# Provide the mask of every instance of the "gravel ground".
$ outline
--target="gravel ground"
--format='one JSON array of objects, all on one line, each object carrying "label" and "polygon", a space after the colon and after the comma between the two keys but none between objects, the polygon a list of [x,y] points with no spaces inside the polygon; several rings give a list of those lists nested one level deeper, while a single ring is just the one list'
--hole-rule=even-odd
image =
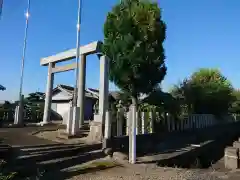
[{"label": "gravel ground", "polygon": [[[191,170],[172,168],[149,167],[149,165],[141,165],[131,166],[129,165],[125,167],[117,167],[110,169],[101,171],[97,171],[93,173],[82,174],[68,179],[71,180],[220,180],[226,179],[230,178],[224,173],[218,173],[213,171],[205,170]],[[233,180],[239,180],[239,176],[237,179],[230,179]]]}]

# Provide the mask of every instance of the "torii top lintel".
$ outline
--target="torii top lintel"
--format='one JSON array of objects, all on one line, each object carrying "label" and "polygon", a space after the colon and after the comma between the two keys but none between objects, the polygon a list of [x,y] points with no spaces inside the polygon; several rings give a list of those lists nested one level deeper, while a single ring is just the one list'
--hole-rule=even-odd
[{"label": "torii top lintel", "polygon": [[[75,48],[73,49],[72,49],[59,53],[58,54],[43,58],[40,61],[40,65],[42,66],[46,66],[50,63],[55,63],[65,61],[72,59],[76,57],[76,48]],[[102,43],[101,41],[97,41],[90,43],[86,45],[80,47],[80,55],[86,55],[98,53],[102,53],[101,52],[100,48]]]}]

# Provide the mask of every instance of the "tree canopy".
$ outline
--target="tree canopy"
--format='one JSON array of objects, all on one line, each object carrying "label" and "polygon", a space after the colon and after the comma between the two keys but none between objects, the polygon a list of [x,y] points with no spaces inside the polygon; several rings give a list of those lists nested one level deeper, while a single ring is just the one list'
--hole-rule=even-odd
[{"label": "tree canopy", "polygon": [[158,4],[145,0],[123,0],[113,8],[111,12],[108,13],[104,26],[104,39],[103,50],[110,59],[110,81],[114,82],[121,90],[127,93],[131,96],[132,100],[136,100],[140,93],[149,93],[163,80],[167,70],[164,61],[165,58],[164,53],[163,44],[165,37],[166,25],[161,19],[161,12]]},{"label": "tree canopy", "polygon": [[203,68],[193,73],[190,78],[186,79],[172,90],[172,94],[176,97],[182,98],[183,102],[188,105],[188,108],[191,113],[200,113],[221,114],[227,112],[233,100],[232,91],[233,93],[233,88],[230,82],[226,77],[222,75],[218,69],[213,69]]}]

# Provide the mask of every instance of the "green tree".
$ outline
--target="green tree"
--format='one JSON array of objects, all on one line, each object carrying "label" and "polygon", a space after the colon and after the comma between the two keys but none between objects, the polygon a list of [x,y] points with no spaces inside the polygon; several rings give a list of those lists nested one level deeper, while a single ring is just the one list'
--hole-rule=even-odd
[{"label": "green tree", "polygon": [[2,85],[0,83],[0,90],[3,91],[7,89]]},{"label": "green tree", "polygon": [[165,58],[163,44],[165,37],[166,25],[161,19],[161,11],[157,4],[146,0],[123,0],[113,8],[111,12],[108,13],[106,21],[104,25],[104,37],[103,51],[110,59],[110,81],[114,82],[119,88],[130,96],[134,105],[137,105],[138,99],[140,93],[149,93],[163,80],[166,73],[166,68],[164,60]]},{"label": "green tree", "polygon": [[240,90],[234,90],[232,94],[233,96],[233,101],[230,108],[229,107],[230,112],[238,114],[240,113]]},{"label": "green tree", "polygon": [[33,102],[39,102],[44,100],[43,96],[44,98],[44,93],[40,92],[33,92],[35,93],[31,93],[28,95],[29,96],[25,98],[26,101]]},{"label": "green tree", "polygon": [[233,100],[232,91],[233,93],[233,88],[231,84],[226,77],[222,75],[218,69],[213,69],[203,68],[193,73],[190,78],[184,80],[180,85],[176,87],[172,90],[172,94],[176,96],[183,98],[184,103],[188,105],[189,112],[196,113],[209,113],[217,115],[220,115],[228,112],[229,107],[230,107]]}]

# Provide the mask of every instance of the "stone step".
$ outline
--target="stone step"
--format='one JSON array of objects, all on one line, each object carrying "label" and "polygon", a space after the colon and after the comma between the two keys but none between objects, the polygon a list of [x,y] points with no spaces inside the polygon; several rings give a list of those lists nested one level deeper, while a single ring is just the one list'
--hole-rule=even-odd
[{"label": "stone step", "polygon": [[50,159],[48,160],[42,159],[42,161],[38,162],[25,163],[25,164],[11,166],[12,171],[17,172],[19,178],[24,178],[35,175],[38,172],[46,174],[51,173],[55,171],[59,172],[63,169],[78,165],[79,164],[96,159],[104,157],[104,155],[101,150],[95,150],[97,151],[93,151],[73,156],[57,158]]},{"label": "stone step", "polygon": [[6,144],[1,144],[0,147],[0,159],[2,159],[6,160],[10,158],[12,156],[13,150],[11,146]]},{"label": "stone step", "polygon": [[81,153],[91,152],[92,151],[101,149],[101,144],[96,144],[98,145],[94,145],[88,146],[90,145],[84,145],[77,147],[67,148],[51,149],[47,149],[32,151],[26,151],[26,149],[22,151],[20,149],[20,151],[17,158],[13,160],[16,162],[13,164],[17,165],[29,163],[33,163],[40,162],[43,160],[45,161],[49,160],[54,159],[65,157],[69,157],[80,154]]},{"label": "stone step", "polygon": [[57,145],[53,145],[55,146],[50,145],[46,146],[34,146],[36,147],[32,146],[30,147],[18,148],[23,152],[27,153],[31,153],[34,152],[32,153],[44,151],[54,150],[52,151],[60,149],[66,149],[79,147],[83,147],[83,144],[59,144]]}]

